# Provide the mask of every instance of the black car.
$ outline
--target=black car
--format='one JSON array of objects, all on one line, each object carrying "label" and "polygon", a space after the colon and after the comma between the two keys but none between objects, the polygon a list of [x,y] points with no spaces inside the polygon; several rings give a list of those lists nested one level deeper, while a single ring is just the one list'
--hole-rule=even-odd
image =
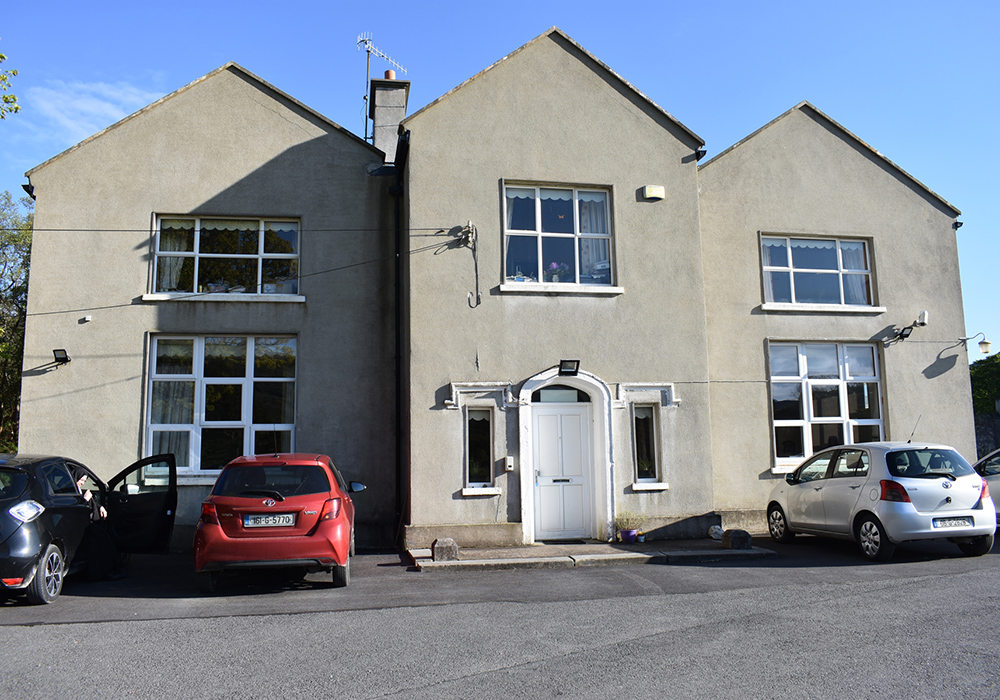
[{"label": "black car", "polygon": [[[171,454],[150,457],[133,464],[105,484],[89,469],[78,462],[60,456],[18,455],[0,455],[0,595],[25,594],[30,601],[37,604],[53,602],[61,592],[64,576],[85,564],[80,546],[89,527],[103,527],[118,553],[166,551],[171,537],[177,501],[176,458]],[[107,515],[98,522],[93,522],[92,514],[102,508]]]}]

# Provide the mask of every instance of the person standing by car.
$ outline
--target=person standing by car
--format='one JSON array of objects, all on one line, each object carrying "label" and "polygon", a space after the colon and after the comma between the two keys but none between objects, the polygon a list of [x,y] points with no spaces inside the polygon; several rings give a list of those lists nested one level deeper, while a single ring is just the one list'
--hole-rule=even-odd
[{"label": "person standing by car", "polygon": [[77,488],[91,508],[91,522],[85,532],[80,548],[87,560],[87,573],[89,581],[95,581],[107,578],[114,580],[124,577],[119,567],[119,556],[113,540],[107,530],[106,525],[107,511],[86,485],[89,474],[80,468],[74,471]]}]

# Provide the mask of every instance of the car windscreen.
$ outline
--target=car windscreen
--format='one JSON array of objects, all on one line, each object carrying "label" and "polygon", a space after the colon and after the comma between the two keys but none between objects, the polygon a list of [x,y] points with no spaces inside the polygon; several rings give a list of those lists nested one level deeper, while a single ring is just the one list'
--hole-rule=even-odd
[{"label": "car windscreen", "polygon": [[246,465],[229,467],[222,472],[213,491],[213,495],[222,496],[252,496],[276,494],[283,497],[329,492],[330,488],[329,480],[323,468],[317,465]]},{"label": "car windscreen", "polygon": [[962,456],[953,450],[945,449],[923,448],[925,449],[907,449],[890,452],[886,454],[887,465],[890,474],[895,477],[918,478],[960,477],[975,473],[971,466]]},{"label": "car windscreen", "polygon": [[0,469],[0,500],[14,499],[20,496],[24,491],[26,487],[28,478],[27,474],[18,470]]}]

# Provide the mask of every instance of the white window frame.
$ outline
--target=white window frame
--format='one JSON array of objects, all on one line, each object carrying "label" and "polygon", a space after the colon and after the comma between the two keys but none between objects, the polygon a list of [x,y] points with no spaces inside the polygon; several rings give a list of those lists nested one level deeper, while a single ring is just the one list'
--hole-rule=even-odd
[{"label": "white window frame", "polygon": [[[873,271],[872,241],[862,238],[808,236],[810,235],[760,232],[759,243],[759,252],[761,257],[764,310],[805,310],[870,312],[879,313],[886,311],[883,307],[876,306],[877,296]],[[801,240],[834,243],[837,255],[837,269],[816,269],[793,266],[791,242],[794,240]],[[795,280],[796,274],[820,274],[838,277],[839,302],[804,302],[797,299]],[[867,304],[845,304],[845,278],[852,276],[864,277],[869,299]],[[785,265],[766,265],[765,239],[783,239],[788,258]],[[864,245],[865,269],[845,268],[842,247],[844,243]],[[774,301],[771,280],[771,273],[783,273],[788,275],[791,297],[791,301]]]},{"label": "white window frame", "polygon": [[[158,215],[156,219],[152,276],[150,282],[151,292],[143,296],[144,300],[175,299],[199,299],[243,301],[262,299],[270,301],[298,301],[303,299],[299,293],[302,233],[300,221],[296,218],[284,217],[229,216],[195,217],[188,215]],[[222,253],[204,253],[200,251],[202,223],[213,221],[256,221],[258,229],[257,252],[252,254]],[[198,284],[200,262],[208,259],[239,259],[256,260],[256,289],[239,292],[229,289],[209,289]],[[158,291],[160,261],[168,258],[185,258],[193,260],[192,291]],[[180,220],[193,222],[194,236],[192,251],[177,251],[161,250],[161,229],[163,220]],[[294,224],[296,229],[295,253],[265,252],[265,232],[268,224]],[[286,280],[287,289],[280,288],[278,283],[263,283],[264,260],[287,260],[294,261],[297,273],[294,280]]]},{"label": "white window frame", "polygon": [[[655,484],[662,482],[660,451],[661,445],[659,419],[659,404],[644,402],[635,402],[631,404],[632,440],[632,454],[634,466],[633,481],[637,484]],[[636,428],[637,408],[651,409],[651,416],[653,472],[653,477],[640,477],[638,450],[639,446],[639,439]]]},{"label": "white window frame", "polygon": [[[502,221],[503,241],[502,282],[500,288],[502,292],[558,292],[614,295],[624,292],[621,287],[616,286],[615,243],[613,207],[614,197],[613,188],[605,186],[529,183],[514,181],[504,181],[502,189]],[[573,231],[569,233],[542,232],[541,190],[557,190],[572,193]],[[584,240],[606,240],[608,248],[609,283],[589,283],[580,279],[580,243]],[[508,239],[512,236],[535,236],[539,279],[533,279],[528,276],[507,275],[507,261]],[[573,240],[573,280],[562,281],[545,280],[543,245],[546,239]],[[534,230],[508,228],[508,189],[521,189],[534,190],[535,222]],[[579,211],[580,196],[587,193],[600,193],[606,196],[607,233],[580,232]]]},{"label": "white window frame", "polygon": [[[202,430],[217,428],[243,428],[243,445],[241,454],[253,454],[257,432],[289,432],[290,451],[295,451],[296,423],[253,423],[253,396],[255,383],[290,383],[295,394],[292,410],[294,419],[298,411],[297,400],[298,345],[296,336],[285,334],[261,334],[251,335],[218,333],[202,335],[157,334],[150,337],[149,366],[144,414],[146,418],[145,445],[145,456],[152,456],[155,451],[154,432],[188,432],[188,456],[178,455],[178,474],[193,477],[208,477],[215,479],[220,469],[201,469]],[[153,423],[152,418],[154,383],[171,381],[194,383],[193,414],[191,423]],[[244,377],[204,377],[205,339],[220,337],[246,339],[246,364]],[[259,338],[276,338],[296,341],[296,370],[294,377],[254,377],[255,341]],[[205,413],[206,393],[207,385],[234,384],[241,386],[241,421],[207,421]],[[193,371],[189,374],[177,373],[157,374],[157,345],[161,340],[191,340],[193,344]]]},{"label": "white window frame", "polygon": [[[881,376],[881,359],[877,344],[824,342],[820,341],[794,342],[773,341],[768,344],[769,402],[773,467],[773,473],[787,473],[792,471],[808,457],[828,445],[814,445],[812,426],[817,425],[841,426],[845,446],[855,444],[855,427],[878,427],[879,439],[884,439],[885,431],[884,392]],[[835,378],[817,378],[809,376],[805,349],[811,346],[836,346],[839,377]],[[875,384],[878,395],[874,398],[878,408],[878,418],[851,418],[848,389],[850,384]],[[775,419],[774,414],[774,388],[778,385],[799,385],[802,415],[800,419]],[[814,415],[814,404],[812,398],[812,387],[837,387],[840,412],[838,417],[818,417]],[[777,428],[797,428],[801,430],[803,454],[791,456],[779,456]],[[846,351],[850,348],[870,350],[873,358],[874,375],[851,375]],[[772,362],[776,348],[796,348],[798,376],[775,374]]]},{"label": "white window frame", "polygon": [[[465,421],[463,434],[464,438],[463,460],[464,464],[464,490],[480,493],[495,488],[495,466],[496,462],[494,445],[495,437],[495,415],[493,406],[485,406],[469,405],[464,408],[463,414]],[[486,414],[489,427],[489,456],[487,464],[490,478],[486,481],[472,481],[470,445],[471,436],[470,425],[472,412],[481,412]]]}]

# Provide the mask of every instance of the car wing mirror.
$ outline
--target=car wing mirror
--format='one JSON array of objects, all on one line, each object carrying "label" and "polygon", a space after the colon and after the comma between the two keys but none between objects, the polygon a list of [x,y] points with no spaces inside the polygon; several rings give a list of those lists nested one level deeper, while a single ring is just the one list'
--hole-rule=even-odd
[{"label": "car wing mirror", "polygon": [[365,485],[359,482],[353,481],[349,483],[349,492],[356,493],[362,491],[366,489]]},{"label": "car wing mirror", "polygon": [[799,478],[795,475],[797,474],[793,472],[786,474],[785,481],[790,485],[794,485],[799,483]]}]

